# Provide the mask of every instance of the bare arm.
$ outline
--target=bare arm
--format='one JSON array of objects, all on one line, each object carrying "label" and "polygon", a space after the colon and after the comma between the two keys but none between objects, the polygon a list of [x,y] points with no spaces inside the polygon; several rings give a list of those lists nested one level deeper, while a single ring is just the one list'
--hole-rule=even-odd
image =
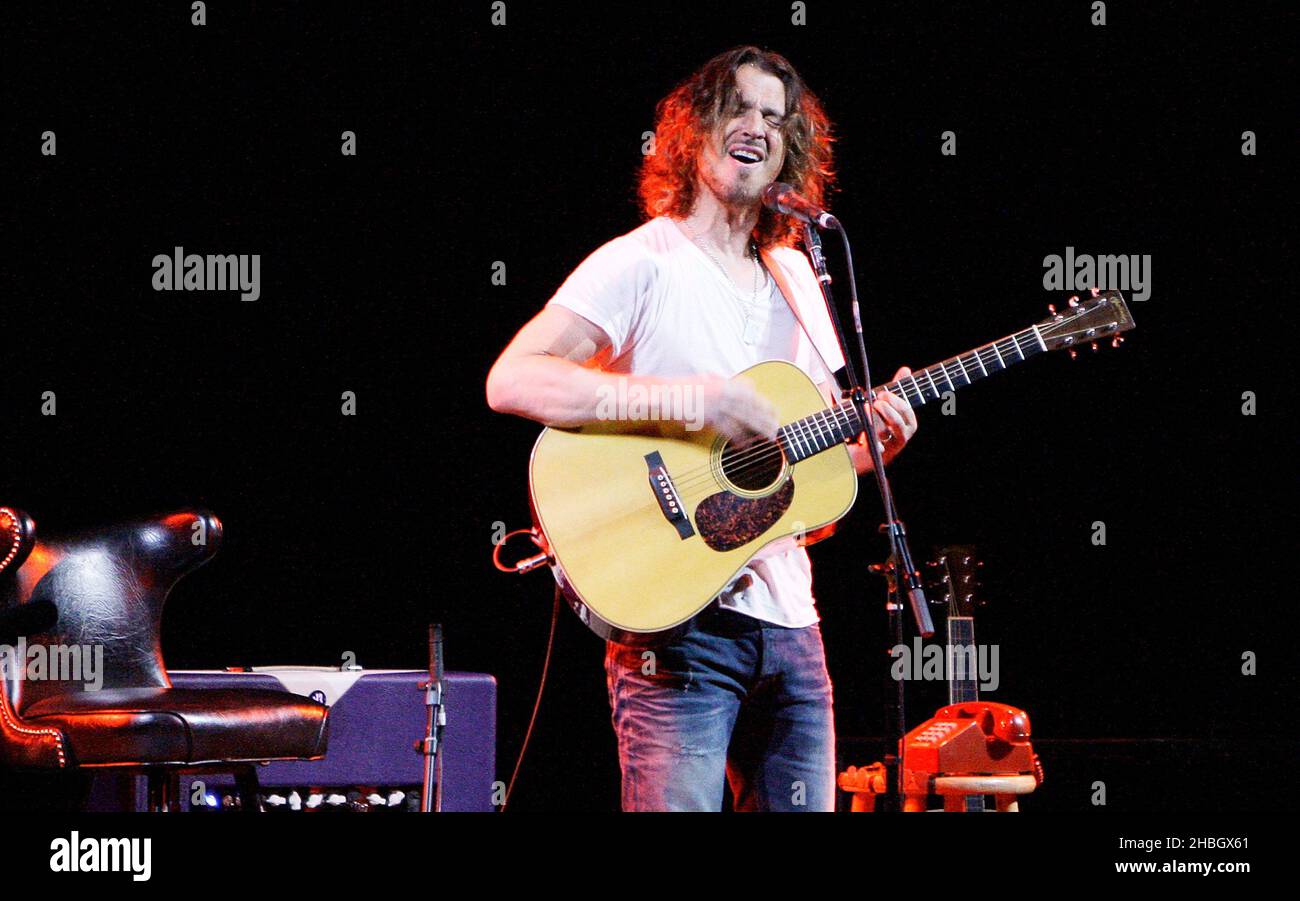
[{"label": "bare arm", "polygon": [[608,337],[600,327],[561,305],[548,305],[522,328],[494,364],[487,379],[487,402],[493,410],[522,416],[548,426],[573,427],[601,420],[602,399],[619,396],[619,380],[626,380],[625,393],[630,386],[669,388],[698,392],[698,404],[691,407],[702,412],[702,424],[737,439],[758,435],[774,436],[777,424],[773,409],[744,379],[728,380],[707,374],[676,379],[608,373],[584,365],[611,344]]},{"label": "bare arm", "polygon": [[614,377],[582,365],[609,345],[609,339],[599,327],[564,307],[547,306],[523,327],[502,353],[489,373],[486,387],[488,404],[495,411],[523,416],[545,425],[567,427],[595,421],[600,386]]}]

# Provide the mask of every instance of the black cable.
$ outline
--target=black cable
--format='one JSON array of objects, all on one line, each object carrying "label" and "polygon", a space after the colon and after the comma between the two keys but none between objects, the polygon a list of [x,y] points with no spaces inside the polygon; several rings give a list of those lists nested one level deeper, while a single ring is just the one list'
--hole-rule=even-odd
[{"label": "black cable", "polygon": [[531,738],[545,687],[554,644],[556,629],[562,604],[561,590],[557,581],[555,588],[553,608],[549,634],[543,668],[534,705],[530,719],[509,784],[499,812],[504,812],[511,796]]}]

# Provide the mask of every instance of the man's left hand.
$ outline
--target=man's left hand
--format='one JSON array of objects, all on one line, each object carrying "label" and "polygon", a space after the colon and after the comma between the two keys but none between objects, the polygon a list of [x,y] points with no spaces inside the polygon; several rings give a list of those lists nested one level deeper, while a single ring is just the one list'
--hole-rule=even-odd
[{"label": "man's left hand", "polygon": [[[916,432],[918,426],[916,416],[910,404],[890,391],[880,390],[872,403],[875,415],[876,436],[879,441],[883,458],[886,465],[898,454]],[[898,381],[911,375],[911,369],[904,367],[899,369],[893,377],[893,381]]]},{"label": "man's left hand", "polygon": [[[879,391],[872,403],[878,443],[885,463],[889,464],[916,432],[917,422],[915,414],[908,402],[889,391]],[[871,456],[863,434],[850,446],[855,468],[860,475],[872,470]],[[910,376],[912,371],[904,366],[894,375],[894,381]]]}]

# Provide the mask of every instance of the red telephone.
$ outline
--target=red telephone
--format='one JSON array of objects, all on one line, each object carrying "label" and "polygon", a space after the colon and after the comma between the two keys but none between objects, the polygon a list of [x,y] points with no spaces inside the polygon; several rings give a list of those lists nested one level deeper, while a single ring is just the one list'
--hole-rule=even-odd
[{"label": "red telephone", "polygon": [[903,740],[903,768],[917,773],[940,775],[991,775],[1032,774],[1041,782],[1041,769],[1030,744],[1030,723],[1026,711],[1003,704],[981,701],[971,701],[942,707],[932,718],[909,732]]}]

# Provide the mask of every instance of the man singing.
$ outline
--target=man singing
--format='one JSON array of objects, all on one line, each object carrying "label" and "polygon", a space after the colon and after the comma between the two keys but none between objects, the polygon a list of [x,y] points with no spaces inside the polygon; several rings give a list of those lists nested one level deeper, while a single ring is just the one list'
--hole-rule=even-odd
[{"label": "man singing", "polygon": [[[638,188],[646,223],[598,248],[575,269],[540,313],[522,328],[489,372],[487,391],[489,406],[551,426],[572,427],[597,421],[599,404],[622,379],[645,390],[694,392],[704,425],[737,442],[774,438],[779,424],[772,408],[738,372],[767,359],[791,361],[817,382],[830,404],[839,400],[834,374],[843,364],[814,274],[795,244],[799,222],[761,206],[762,191],[775,181],[783,181],[820,206],[833,180],[830,124],[818,100],[783,56],[748,45],[717,55],[659,102],[653,153],[645,158]],[[679,637],[655,649],[651,667],[642,650],[609,641],[606,656],[607,683],[622,772],[622,805],[624,810],[721,810],[727,782],[738,810],[834,810],[835,770],[832,694],[814,602],[809,557],[788,537],[765,547]],[[873,402],[885,462],[897,454],[917,429],[908,403],[883,391]],[[870,471],[869,449],[860,443],[849,446],[859,473]]]}]

